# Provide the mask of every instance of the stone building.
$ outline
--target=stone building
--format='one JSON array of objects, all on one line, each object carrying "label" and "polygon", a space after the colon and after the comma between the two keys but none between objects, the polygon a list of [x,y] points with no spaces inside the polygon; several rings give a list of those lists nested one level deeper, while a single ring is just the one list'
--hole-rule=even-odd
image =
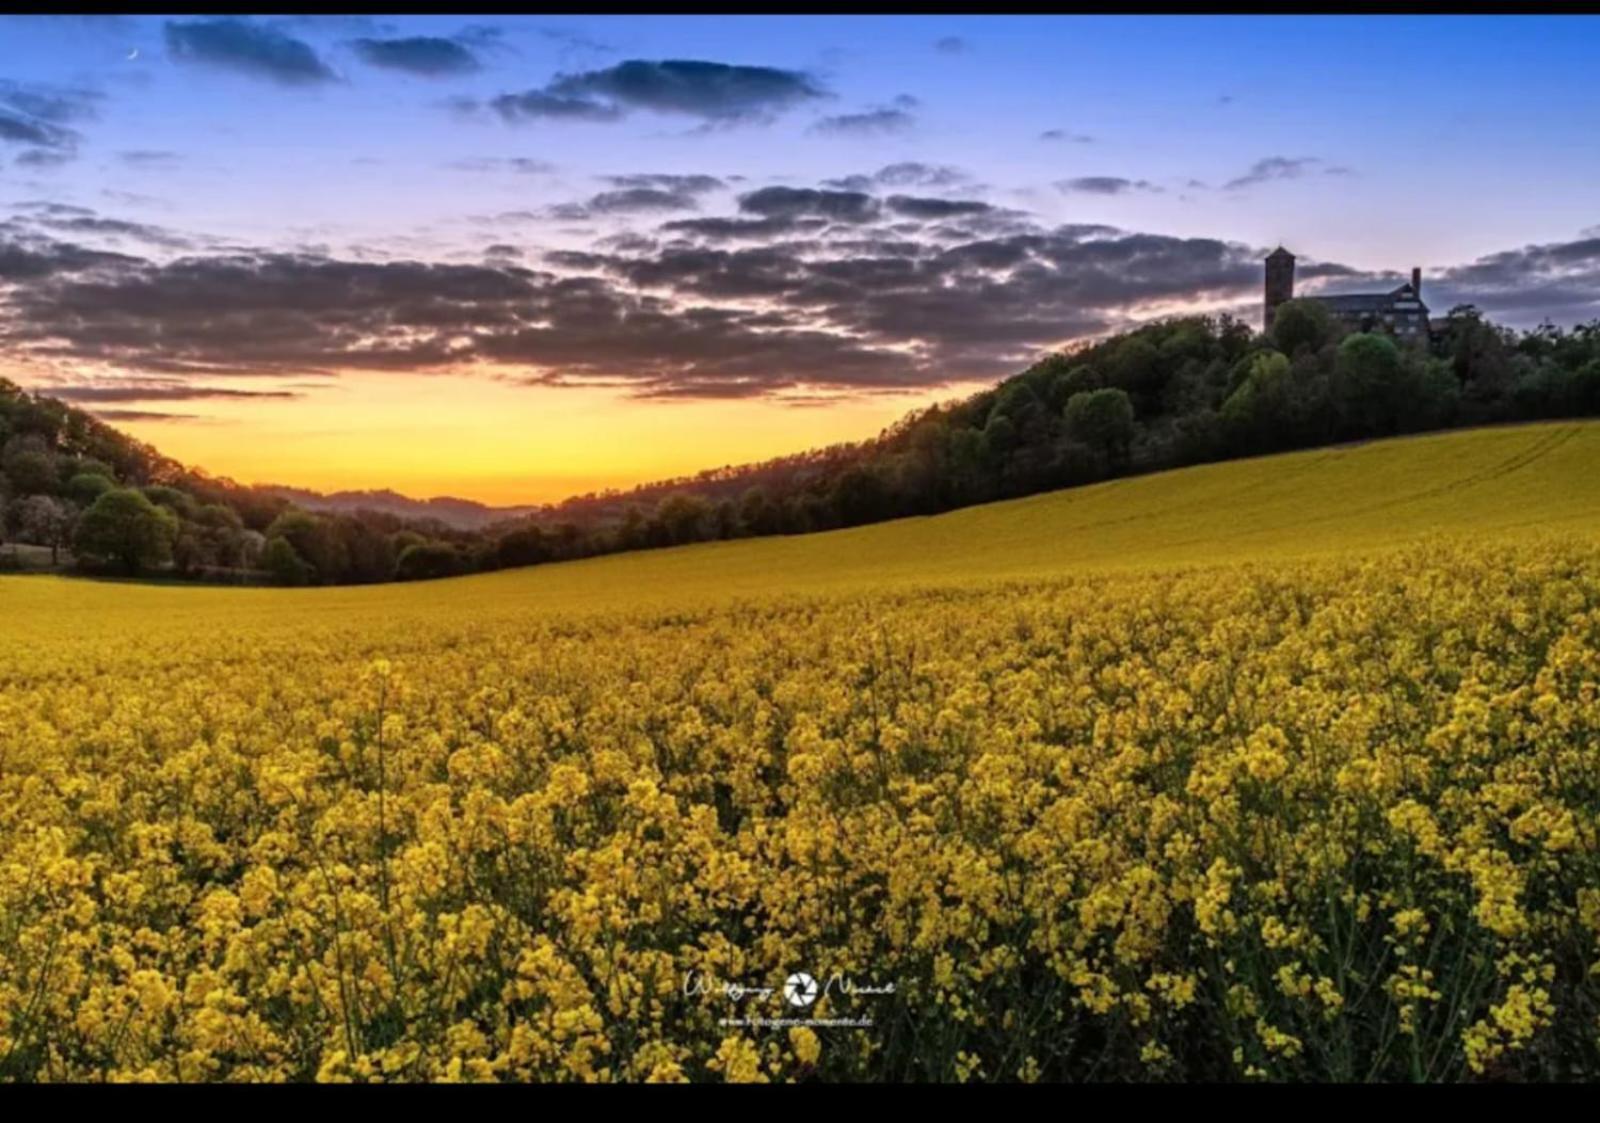
[{"label": "stone building", "polygon": [[[1387,331],[1402,339],[1426,340],[1429,335],[1428,307],[1421,300],[1421,269],[1413,268],[1410,282],[1388,292],[1345,294],[1305,297],[1323,305],[1336,319],[1352,331]],[[1263,331],[1272,331],[1277,306],[1294,298],[1294,280],[1295,256],[1280,246],[1265,259],[1265,290]]]}]

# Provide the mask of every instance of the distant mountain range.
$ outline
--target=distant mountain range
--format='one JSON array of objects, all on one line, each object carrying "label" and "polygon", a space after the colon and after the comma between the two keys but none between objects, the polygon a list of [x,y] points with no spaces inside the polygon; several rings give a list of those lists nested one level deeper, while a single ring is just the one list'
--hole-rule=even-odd
[{"label": "distant mountain range", "polygon": [[537,506],[491,507],[474,501],[454,497],[412,498],[387,489],[322,493],[311,490],[273,485],[262,485],[259,490],[283,497],[308,510],[350,514],[360,510],[377,511],[409,519],[435,519],[451,527],[466,530],[477,530],[499,521],[521,517],[542,510]]}]

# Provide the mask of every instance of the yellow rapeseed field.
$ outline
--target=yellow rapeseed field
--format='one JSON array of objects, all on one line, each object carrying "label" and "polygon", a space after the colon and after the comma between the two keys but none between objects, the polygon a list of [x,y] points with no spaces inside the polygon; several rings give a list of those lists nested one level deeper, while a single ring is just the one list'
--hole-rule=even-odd
[{"label": "yellow rapeseed field", "polygon": [[[285,591],[0,578],[0,1078],[12,1080],[636,1080],[1475,1079],[1595,1077],[1600,1048],[1600,425],[1568,423],[1467,432],[1198,468],[838,534],[694,547],[422,585]],[[820,998],[791,1004],[782,987],[798,971],[816,978]]]}]

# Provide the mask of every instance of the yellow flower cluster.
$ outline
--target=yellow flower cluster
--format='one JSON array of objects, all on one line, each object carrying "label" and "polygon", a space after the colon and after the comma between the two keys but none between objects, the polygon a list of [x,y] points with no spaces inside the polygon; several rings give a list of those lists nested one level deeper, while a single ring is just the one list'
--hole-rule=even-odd
[{"label": "yellow flower cluster", "polygon": [[[13,1080],[516,1081],[1139,1078],[1402,1079],[1588,1075],[1600,1068],[1600,550],[1579,541],[1510,546],[1429,544],[1399,554],[884,592],[774,597],[715,606],[546,612],[497,604],[411,608],[339,612],[336,591],[241,593],[237,612],[161,619],[133,608],[0,634],[0,1078]],[[798,1013],[781,989],[795,970],[835,985]]]}]

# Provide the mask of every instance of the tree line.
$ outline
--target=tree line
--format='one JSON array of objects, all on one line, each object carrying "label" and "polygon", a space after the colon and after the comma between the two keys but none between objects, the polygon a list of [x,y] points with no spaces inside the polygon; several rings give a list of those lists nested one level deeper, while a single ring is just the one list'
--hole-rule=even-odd
[{"label": "tree line", "polygon": [[875,438],[620,491],[580,496],[474,532],[379,512],[318,513],[269,492],[186,468],[75,408],[0,380],[0,536],[69,554],[81,570],[286,584],[339,584],[430,578],[710,540],[819,531],[941,511],[1163,468],[1433,429],[1600,413],[1600,319],[1568,331],[1547,324],[1524,333],[1493,325],[1471,306],[1457,306],[1426,342],[1404,343],[1383,332],[1349,331],[1314,300],[1280,305],[1271,335],[1258,334],[1232,317],[1187,316],[1152,323],[1043,360],[988,391],[910,414]]}]

